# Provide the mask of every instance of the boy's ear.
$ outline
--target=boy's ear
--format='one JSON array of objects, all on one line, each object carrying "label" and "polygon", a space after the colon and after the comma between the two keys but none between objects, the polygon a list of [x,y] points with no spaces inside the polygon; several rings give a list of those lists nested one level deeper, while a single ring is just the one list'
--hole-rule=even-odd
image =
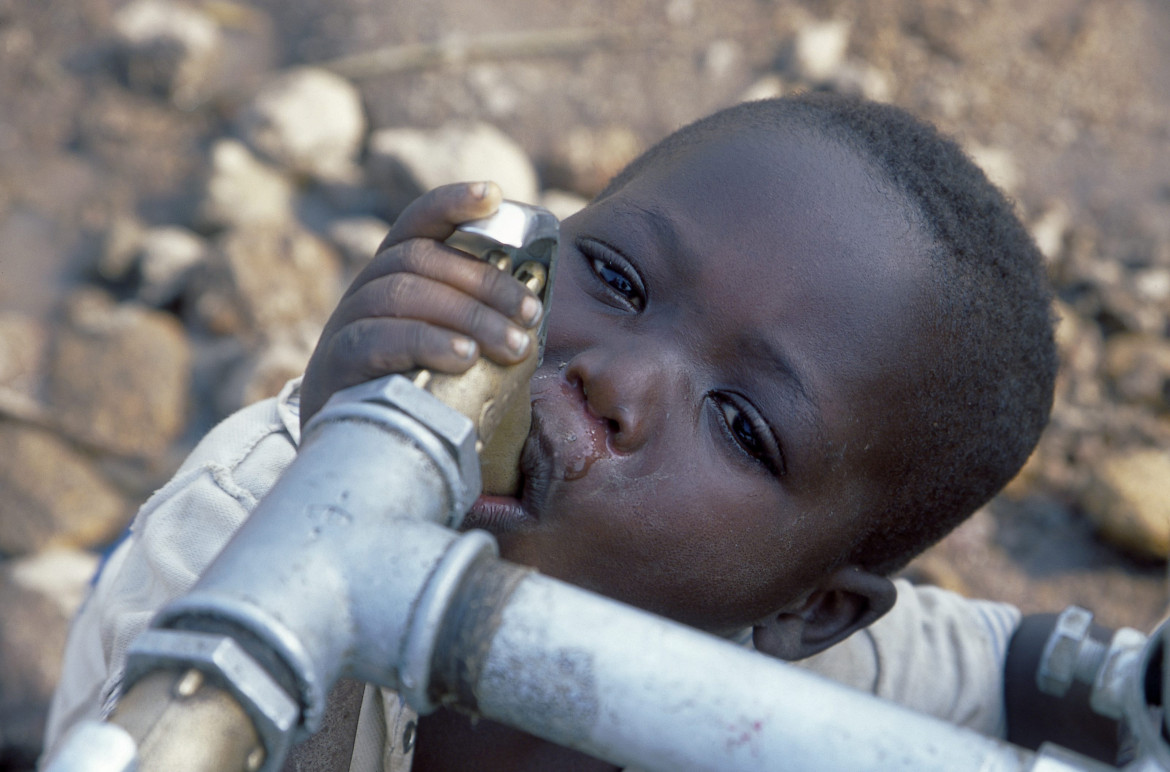
[{"label": "boy's ear", "polygon": [[779,612],[753,628],[753,641],[757,650],[787,661],[796,661],[813,655],[835,644],[877,620],[892,607],[896,598],[896,589],[889,579],[854,566],[846,566],[835,571],[814,590],[798,610]]}]

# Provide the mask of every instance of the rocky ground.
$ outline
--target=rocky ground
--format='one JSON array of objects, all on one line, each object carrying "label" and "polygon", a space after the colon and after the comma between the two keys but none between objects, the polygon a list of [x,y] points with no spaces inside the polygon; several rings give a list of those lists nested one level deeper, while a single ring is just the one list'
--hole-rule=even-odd
[{"label": "rocky ground", "polygon": [[1163,613],[1170,530],[1170,10],[1161,0],[803,0],[669,0],[657,3],[433,0],[427,3],[253,1],[0,0],[0,769],[27,770],[36,754],[48,696],[55,684],[66,626],[103,549],[212,422],[297,374],[345,279],[372,249],[399,208],[420,190],[450,179],[498,178],[509,195],[569,212],[637,151],[678,125],[739,99],[814,87],[847,90],[906,106],[953,132],[1016,201],[1046,255],[1058,290],[1063,367],[1053,422],[1032,462],[1009,490],[912,567],[913,574],[974,595],[1005,599],[1031,610],[1086,604],[1106,623],[1149,629]]}]

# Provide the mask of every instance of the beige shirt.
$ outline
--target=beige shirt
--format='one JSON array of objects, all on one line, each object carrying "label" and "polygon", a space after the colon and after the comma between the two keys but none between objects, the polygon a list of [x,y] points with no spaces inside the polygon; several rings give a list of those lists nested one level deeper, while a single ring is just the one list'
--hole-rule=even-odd
[{"label": "beige shirt", "polygon": [[[186,592],[295,456],[299,436],[298,381],[292,381],[279,396],[244,409],[222,422],[205,437],[170,481],[147,501],[135,518],[125,539],[111,554],[71,629],[60,683],[49,713],[45,748],[51,750],[69,727],[83,719],[105,717],[118,696],[127,648],[161,606]],[[1002,674],[1007,644],[1019,620],[1019,611],[1006,604],[969,600],[948,592],[897,581],[898,599],[893,610],[878,622],[823,653],[796,664],[859,689],[986,734],[1003,734]],[[409,769],[416,715],[395,692],[368,686],[364,692],[350,772],[396,772]]]}]

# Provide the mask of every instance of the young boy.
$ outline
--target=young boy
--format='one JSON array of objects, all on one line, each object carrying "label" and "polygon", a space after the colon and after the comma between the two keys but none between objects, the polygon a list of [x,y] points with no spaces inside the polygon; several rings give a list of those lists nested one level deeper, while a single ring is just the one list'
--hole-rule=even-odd
[{"label": "young boy", "polygon": [[[1008,607],[896,586],[886,577],[992,497],[1022,466],[1047,420],[1056,368],[1048,297],[1039,255],[1005,199],[952,143],[898,109],[820,94],[733,107],[674,133],[631,165],[586,209],[563,223],[559,269],[544,361],[533,380],[533,429],[523,454],[521,498],[482,497],[465,522],[495,532],[504,558],[718,635],[748,639],[763,653],[811,665],[833,677],[987,731],[1002,730],[1002,666],[1018,614]],[[300,385],[220,425],[137,517],[128,541],[114,553],[74,629],[50,728],[50,744],[70,722],[96,713],[116,694],[124,649],[160,605],[186,590],[292,458],[302,424],[337,390],[384,374],[420,367],[460,373],[482,354],[504,364],[520,361],[541,307],[518,282],[441,244],[459,222],[491,214],[500,199],[495,185],[481,183],[438,188],[409,207],[334,311]],[[444,711],[417,721],[394,695],[367,688],[351,754],[332,758],[336,769],[397,769],[416,769],[611,769],[606,764],[499,725]],[[864,635],[852,636],[896,608]]]}]

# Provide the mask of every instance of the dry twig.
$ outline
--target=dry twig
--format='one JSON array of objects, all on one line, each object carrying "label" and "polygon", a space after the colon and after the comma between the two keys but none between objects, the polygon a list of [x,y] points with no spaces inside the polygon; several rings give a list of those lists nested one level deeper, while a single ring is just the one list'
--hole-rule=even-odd
[{"label": "dry twig", "polygon": [[628,45],[632,39],[629,33],[622,31],[581,28],[562,28],[558,29],[509,32],[469,39],[462,36],[451,36],[437,42],[395,45],[367,52],[346,56],[322,63],[323,67],[352,80],[358,80],[433,67],[462,65],[470,62],[486,60],[578,55]]}]

